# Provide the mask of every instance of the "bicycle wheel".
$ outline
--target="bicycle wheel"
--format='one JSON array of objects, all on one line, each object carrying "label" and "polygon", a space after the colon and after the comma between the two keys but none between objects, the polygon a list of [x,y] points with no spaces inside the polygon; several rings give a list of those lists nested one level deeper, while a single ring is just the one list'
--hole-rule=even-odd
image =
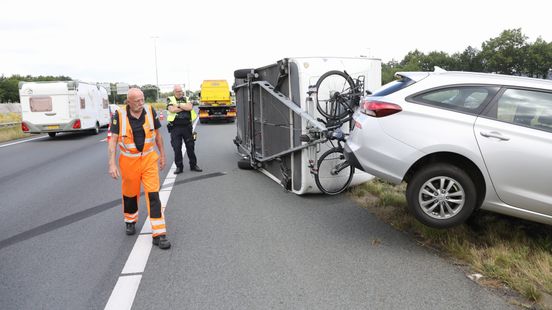
[{"label": "bicycle wheel", "polygon": [[349,164],[345,158],[342,149],[334,147],[322,154],[317,163],[318,167],[317,173],[314,176],[316,184],[320,191],[326,194],[333,195],[343,192],[348,186],[351,183],[355,168]]},{"label": "bicycle wheel", "polygon": [[354,93],[355,86],[352,78],[344,72],[335,70],[333,71],[329,71],[323,74],[316,83],[316,106],[319,113],[328,119],[336,120],[337,119],[341,119],[352,113],[353,99],[357,97]]}]

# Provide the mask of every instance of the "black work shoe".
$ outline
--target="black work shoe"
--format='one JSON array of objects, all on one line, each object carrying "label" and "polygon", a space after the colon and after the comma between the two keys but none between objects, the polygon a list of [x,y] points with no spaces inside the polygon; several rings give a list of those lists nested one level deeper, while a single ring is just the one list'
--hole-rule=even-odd
[{"label": "black work shoe", "polygon": [[197,166],[197,165],[194,166],[189,169],[192,171],[200,172],[204,171]]},{"label": "black work shoe", "polygon": [[168,249],[172,246],[166,237],[166,235],[160,235],[162,236],[153,237],[152,242],[152,244],[157,246],[161,249]]},{"label": "black work shoe", "polygon": [[174,174],[179,174],[183,172],[183,168],[179,167],[181,168],[177,168],[174,172]]},{"label": "black work shoe", "polygon": [[126,223],[126,234],[129,235],[134,235],[136,231],[135,227],[135,223]]}]

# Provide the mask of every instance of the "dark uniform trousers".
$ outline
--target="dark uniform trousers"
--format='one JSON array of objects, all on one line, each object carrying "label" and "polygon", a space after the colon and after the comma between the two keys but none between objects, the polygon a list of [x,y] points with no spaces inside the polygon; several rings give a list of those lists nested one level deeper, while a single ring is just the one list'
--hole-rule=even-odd
[{"label": "dark uniform trousers", "polygon": [[186,147],[186,152],[189,160],[190,168],[197,166],[197,160],[195,154],[195,143],[193,137],[193,128],[191,124],[187,125],[175,125],[171,130],[171,144],[175,153],[175,164],[177,168],[183,168],[183,161],[182,146],[183,140]]}]

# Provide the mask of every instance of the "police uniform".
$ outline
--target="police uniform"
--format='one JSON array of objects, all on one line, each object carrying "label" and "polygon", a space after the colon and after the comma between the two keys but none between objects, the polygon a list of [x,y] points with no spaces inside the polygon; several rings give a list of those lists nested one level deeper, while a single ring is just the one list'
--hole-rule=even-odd
[{"label": "police uniform", "polygon": [[[195,143],[193,135],[193,131],[192,122],[197,116],[194,110],[189,111],[182,111],[177,113],[169,112],[167,119],[170,133],[171,135],[171,145],[175,153],[174,160],[177,170],[181,172],[183,169],[183,161],[182,146],[183,140],[186,147],[186,151],[189,161],[190,169],[194,171],[202,171],[197,165],[197,159],[195,153]],[[176,106],[181,103],[187,103],[186,97],[178,98],[172,96],[167,99],[167,110],[170,105]]]}]

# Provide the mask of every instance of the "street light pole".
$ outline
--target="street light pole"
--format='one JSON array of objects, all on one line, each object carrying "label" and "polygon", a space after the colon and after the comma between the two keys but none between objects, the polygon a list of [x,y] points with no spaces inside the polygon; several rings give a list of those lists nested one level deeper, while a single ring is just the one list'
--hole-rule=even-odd
[{"label": "street light pole", "polygon": [[156,42],[159,37],[157,36],[153,36],[150,38],[154,39],[154,48],[155,64],[156,82],[156,88],[157,86],[156,93],[156,102],[160,101],[159,100],[159,91],[158,74],[157,55],[156,46]]}]

